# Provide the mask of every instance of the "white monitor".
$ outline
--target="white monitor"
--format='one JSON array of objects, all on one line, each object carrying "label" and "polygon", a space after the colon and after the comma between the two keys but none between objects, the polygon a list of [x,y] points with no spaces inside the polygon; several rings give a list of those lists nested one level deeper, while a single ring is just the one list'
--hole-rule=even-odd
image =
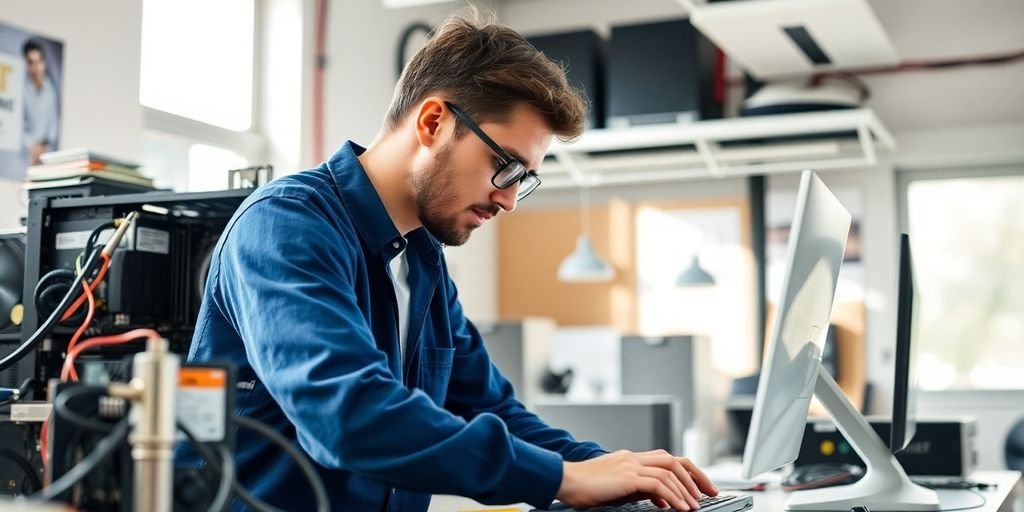
[{"label": "white monitor", "polygon": [[816,396],[834,420],[839,430],[865,462],[867,469],[863,478],[851,485],[795,492],[786,503],[786,510],[848,511],[856,506],[866,506],[871,510],[907,511],[938,510],[938,499],[935,492],[913,484],[883,442],[853,406],[831,376],[820,365],[822,351],[851,220],[850,214],[812,171],[804,171],[801,177],[796,213],[790,232],[785,278],[772,329],[768,353],[764,359],[743,460],[743,471],[746,478],[777,469],[795,460],[803,437],[811,396]]}]

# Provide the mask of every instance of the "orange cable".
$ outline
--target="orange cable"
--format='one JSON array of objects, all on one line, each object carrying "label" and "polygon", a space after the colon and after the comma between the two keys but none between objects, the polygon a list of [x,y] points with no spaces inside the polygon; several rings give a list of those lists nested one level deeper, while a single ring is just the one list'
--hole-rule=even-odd
[{"label": "orange cable", "polygon": [[[110,256],[101,253],[101,257],[104,259],[104,263],[97,276],[89,285],[91,291],[95,291],[96,288],[106,275],[110,262]],[[83,295],[78,298],[64,314],[61,319],[61,321],[65,321],[73,315],[86,299],[86,295]]]},{"label": "orange cable", "polygon": [[64,364],[66,368],[73,365],[76,358],[84,351],[94,347],[121,344],[127,343],[142,337],[160,339],[161,337],[157,332],[151,329],[141,328],[117,335],[102,336],[91,338],[75,346],[67,355]]}]

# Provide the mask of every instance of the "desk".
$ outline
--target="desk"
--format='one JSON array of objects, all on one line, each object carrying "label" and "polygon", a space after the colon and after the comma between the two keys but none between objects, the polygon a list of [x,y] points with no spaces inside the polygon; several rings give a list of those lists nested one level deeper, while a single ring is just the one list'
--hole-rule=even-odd
[{"label": "desk", "polygon": [[[997,485],[992,489],[967,491],[961,490],[938,490],[942,510],[971,507],[981,502],[979,495],[984,497],[985,505],[976,508],[964,509],[973,512],[1024,512],[1021,504],[1022,498],[1021,473],[1014,471],[976,471],[969,477],[970,481]],[[787,494],[780,489],[749,493],[754,497],[753,512],[783,512]]]},{"label": "desk", "polygon": [[[981,501],[977,495],[985,497],[985,503],[982,507],[968,509],[972,512],[1024,512],[1021,473],[1013,471],[977,471],[970,476],[970,481],[995,484],[994,488],[982,491],[939,490],[940,504],[945,508],[969,507]],[[483,506],[470,499],[450,496],[435,496],[430,507],[430,512],[457,512],[487,510],[492,511],[528,511],[532,508],[523,504],[500,506]],[[782,512],[787,494],[779,489],[760,492],[749,492],[754,498],[754,506],[751,512]]]}]

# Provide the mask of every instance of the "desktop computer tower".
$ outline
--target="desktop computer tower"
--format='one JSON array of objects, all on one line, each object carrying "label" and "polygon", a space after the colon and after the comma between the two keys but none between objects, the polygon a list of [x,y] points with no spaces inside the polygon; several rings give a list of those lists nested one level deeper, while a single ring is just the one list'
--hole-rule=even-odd
[{"label": "desktop computer tower", "polygon": [[[112,264],[104,282],[97,290],[97,309],[87,337],[125,332],[138,327],[152,328],[168,339],[172,351],[182,354],[188,351],[213,249],[231,215],[253,189],[242,189],[211,192],[179,193],[156,191],[105,196],[85,194],[68,197],[61,195],[33,195],[29,202],[25,240],[23,279],[20,291],[24,314],[17,337],[0,337],[0,355],[6,355],[30,336],[53,310],[71,283],[62,275],[73,274],[76,259],[94,229],[131,211],[139,211],[139,216],[112,257]],[[59,323],[44,341],[12,367],[0,373],[0,383],[19,383],[29,377],[37,379],[36,393],[41,393],[43,383],[58,374],[64,358],[63,352],[73,333],[84,318],[84,307],[67,321]],[[142,348],[140,342],[92,350],[81,361],[95,363],[105,371],[119,371],[121,358]],[[109,235],[101,235],[104,242]]]},{"label": "desktop computer tower", "polygon": [[590,104],[585,127],[589,129],[604,127],[605,114],[604,110],[606,43],[598,34],[591,30],[583,30],[571,32],[531,36],[527,38],[530,43],[552,60],[560,64],[565,68],[570,84],[584,92]]},{"label": "desktop computer tower", "polygon": [[717,77],[723,76],[717,49],[686,19],[651,23],[612,26],[608,52],[607,115],[606,127],[623,127],[636,125],[682,123],[722,117],[722,90],[716,91]]}]

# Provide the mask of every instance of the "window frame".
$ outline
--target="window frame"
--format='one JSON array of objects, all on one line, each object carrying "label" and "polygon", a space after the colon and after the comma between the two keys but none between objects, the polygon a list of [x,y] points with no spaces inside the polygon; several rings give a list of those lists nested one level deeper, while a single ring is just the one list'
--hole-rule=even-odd
[{"label": "window frame", "polygon": [[[913,234],[909,229],[909,188],[912,183],[920,181],[963,179],[977,178],[981,179],[1007,177],[1024,177],[1024,159],[1014,158],[995,162],[951,162],[935,166],[895,168],[898,224],[899,231],[903,233],[909,233],[913,240]],[[956,387],[940,390],[928,390],[933,393],[976,391],[1011,391],[1024,388],[991,388],[972,386],[970,387]]]}]

